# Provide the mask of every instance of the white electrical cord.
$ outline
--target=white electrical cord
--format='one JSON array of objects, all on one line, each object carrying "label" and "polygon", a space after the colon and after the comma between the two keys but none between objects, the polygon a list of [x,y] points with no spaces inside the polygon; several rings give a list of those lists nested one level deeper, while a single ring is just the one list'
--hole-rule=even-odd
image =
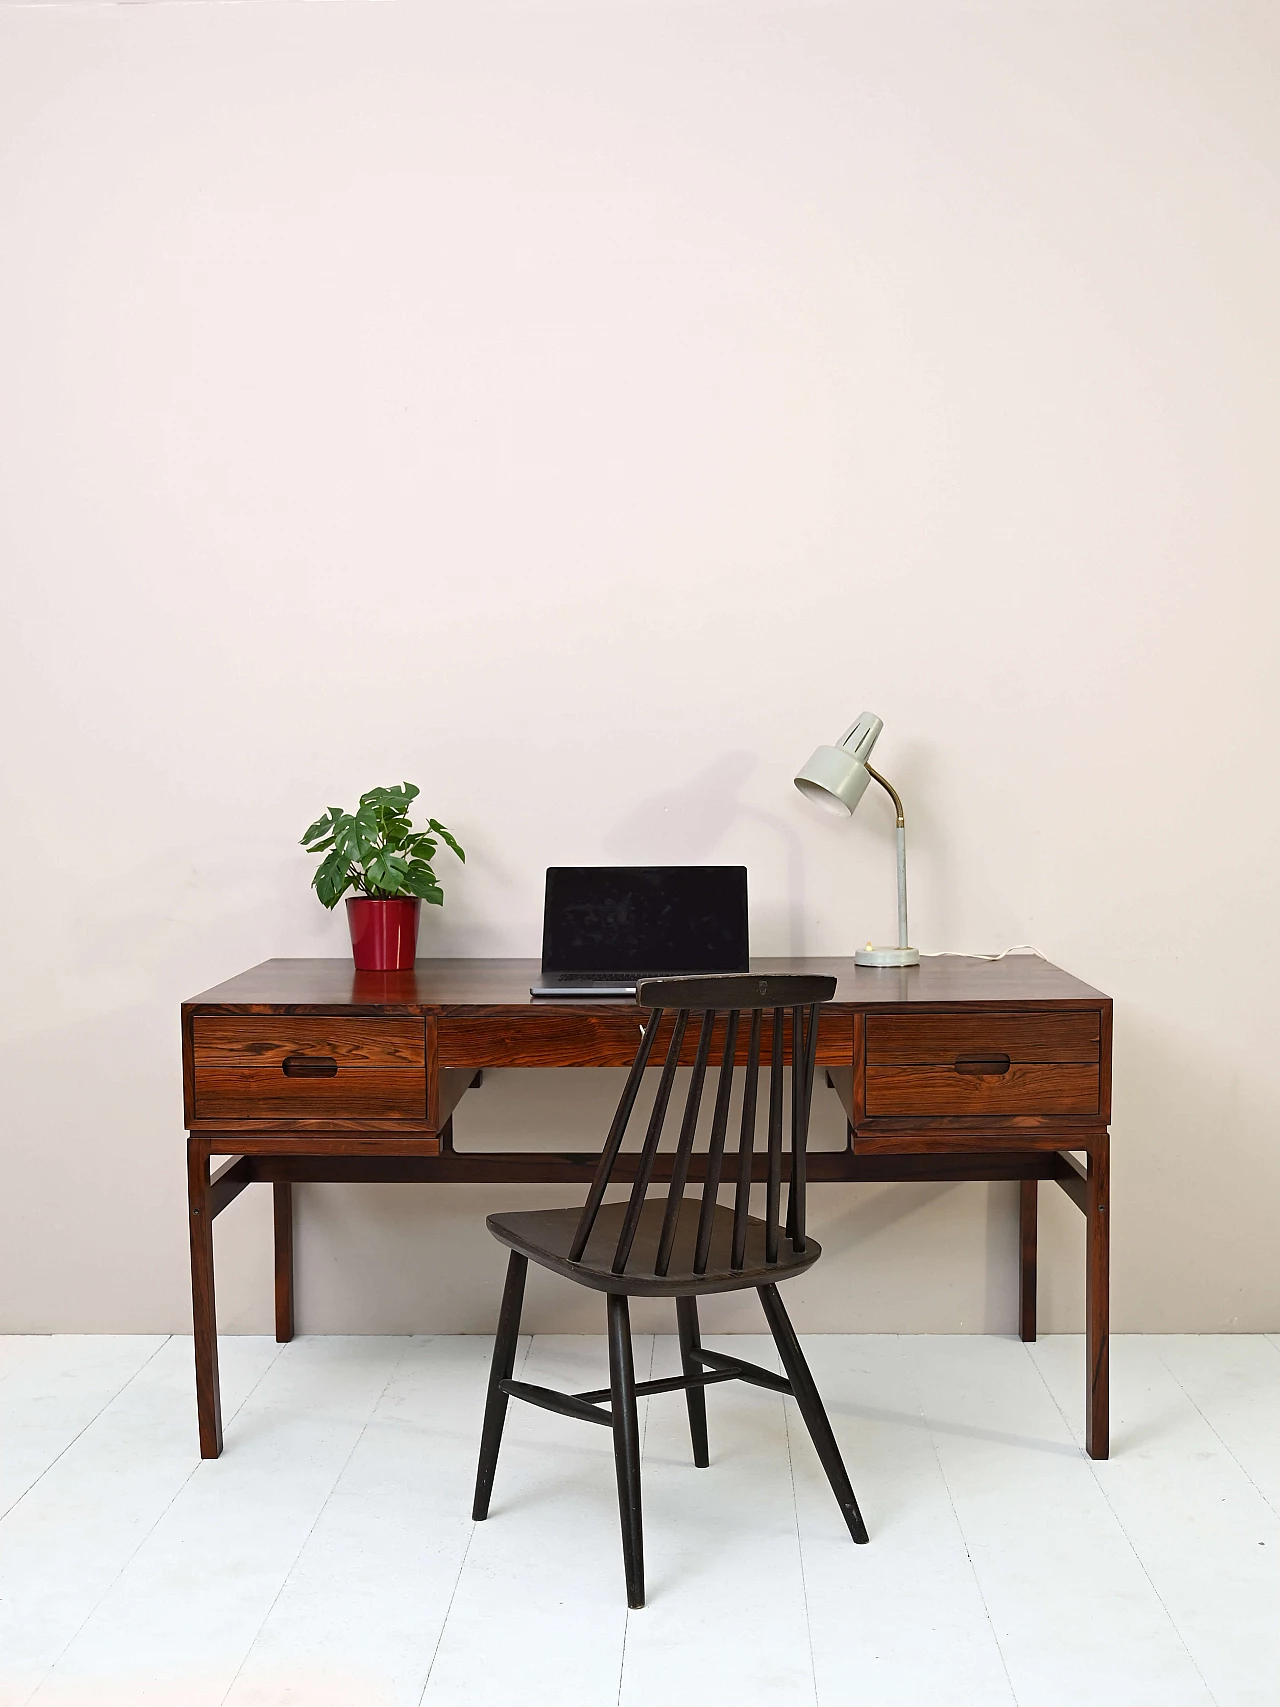
[{"label": "white electrical cord", "polygon": [[1011,955],[1030,954],[1042,959],[1048,958],[1032,945],[1022,944],[1012,946],[998,953],[971,953],[963,951],[919,951],[922,958],[948,957],[969,958],[992,962],[999,961]]}]

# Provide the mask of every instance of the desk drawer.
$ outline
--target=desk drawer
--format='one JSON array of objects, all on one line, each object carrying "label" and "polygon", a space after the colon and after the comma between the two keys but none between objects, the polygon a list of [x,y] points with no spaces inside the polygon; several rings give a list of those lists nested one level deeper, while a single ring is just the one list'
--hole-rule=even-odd
[{"label": "desk drawer", "polygon": [[869,1015],[866,1021],[866,1117],[928,1116],[1097,1116],[1100,1096],[1100,1015],[1095,1011],[1042,1014],[987,1012],[968,1015]]},{"label": "desk drawer", "polygon": [[235,1124],[266,1121],[407,1122],[422,1126],[427,1117],[427,1076],[424,1024],[420,1018],[348,1015],[328,1017],[197,1015],[192,1018],[193,1112],[196,1121]]}]

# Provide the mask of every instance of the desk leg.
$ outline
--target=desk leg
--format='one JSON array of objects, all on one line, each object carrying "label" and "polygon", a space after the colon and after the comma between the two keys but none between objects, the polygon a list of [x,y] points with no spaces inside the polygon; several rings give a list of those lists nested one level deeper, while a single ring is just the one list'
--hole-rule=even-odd
[{"label": "desk leg", "polygon": [[273,1189],[274,1232],[275,1336],[278,1343],[288,1343],[294,1336],[293,1263],[293,1219],[292,1184],[288,1182],[274,1182]]},{"label": "desk leg", "polygon": [[209,1193],[210,1175],[208,1144],[197,1138],[188,1138],[188,1187],[195,1369],[200,1448],[201,1458],[218,1458],[223,1447],[217,1341],[213,1249],[213,1218]]},{"label": "desk leg", "polygon": [[1019,1330],[1021,1341],[1029,1343],[1035,1342],[1037,1333],[1037,1254],[1038,1232],[1038,1179],[1028,1179],[1020,1181],[1020,1207]]},{"label": "desk leg", "polygon": [[1087,1247],[1086,1265],[1086,1331],[1087,1387],[1086,1447],[1089,1457],[1106,1460],[1109,1454],[1109,1137],[1105,1134],[1089,1151],[1086,1187]]}]

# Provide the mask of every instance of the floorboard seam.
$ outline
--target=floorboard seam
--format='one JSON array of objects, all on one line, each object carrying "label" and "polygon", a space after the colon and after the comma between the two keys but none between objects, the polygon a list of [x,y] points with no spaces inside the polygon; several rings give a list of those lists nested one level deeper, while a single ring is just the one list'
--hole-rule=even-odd
[{"label": "floorboard seam", "polygon": [[222,1699],[223,1704],[228,1699],[271,1615],[315,1529],[390,1385],[413,1344],[413,1336],[409,1336],[396,1360],[347,1453],[336,1473],[327,1494],[321,1502],[313,1520],[287,1569],[234,1674]]},{"label": "floorboard seam", "polygon": [[1006,1679],[1010,1699],[1016,1707],[1021,1707],[1008,1664],[967,1538],[935,1439],[932,1425],[925,1411],[914,1375],[902,1346],[902,1335],[895,1335],[894,1339],[922,1421],[925,1427],[957,1530],[962,1543],[970,1570]]},{"label": "floorboard seam", "polygon": [[1272,1512],[1280,1518],[1280,1512],[1265,1490],[1258,1485],[1222,1435],[1198,1404],[1190,1392],[1157,1348],[1156,1356],[1210,1431],[1219,1442],[1245,1478]]},{"label": "floorboard seam", "polygon": [[[274,1353],[257,1378],[243,1396],[237,1405],[228,1413],[227,1422],[233,1421],[247,1404],[272,1368],[283,1350],[283,1344],[277,1344]],[[205,1460],[201,1458],[196,1465],[197,1470]]]},{"label": "floorboard seam", "polygon": [[1070,1421],[1048,1383],[1038,1361],[1028,1344],[1024,1349],[1045,1390],[1077,1447],[1106,1505],[1131,1551],[1194,1670],[1200,1679],[1213,1706],[1218,1707],[1217,1699],[1188,1644],[1178,1623],[1174,1618],[1159,1591],[1146,1565],[1109,1496],[1096,1468],[1095,1461],[1089,1457]]},{"label": "floorboard seam", "polygon": [[[478,1525],[474,1518],[460,1559],[457,1572],[418,1699],[418,1707],[422,1706],[439,1653],[448,1622]],[[524,1349],[514,1372],[517,1378],[522,1375],[531,1350],[534,1336],[530,1334],[524,1337]]]},{"label": "floorboard seam", "polygon": [[165,1335],[160,1344],[98,1409],[94,1414],[32,1481],[0,1514],[0,1524],[17,1507],[82,1436],[121,1395],[160,1352],[173,1336]]}]

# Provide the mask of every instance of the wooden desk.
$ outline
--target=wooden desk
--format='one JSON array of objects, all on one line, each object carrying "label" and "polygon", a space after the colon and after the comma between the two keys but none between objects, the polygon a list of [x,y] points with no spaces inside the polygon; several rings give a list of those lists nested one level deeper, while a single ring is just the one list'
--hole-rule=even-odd
[{"label": "wooden desk", "polygon": [[[248,1184],[271,1181],[274,1193],[276,1338],[287,1342],[293,1335],[292,1185],[296,1182],[563,1182],[584,1191],[595,1165],[595,1153],[457,1153],[450,1116],[484,1068],[629,1066],[638,1044],[642,1013],[629,1001],[585,1003],[531,999],[536,961],[420,960],[411,972],[361,973],[344,960],[271,960],[183,1004],[182,1026],[196,1372],[201,1454],[216,1458],[222,1447],[214,1292],[213,1220]],[[822,1014],[817,1059],[847,1111],[849,1139],[844,1151],[810,1153],[809,1181],[1020,1180],[1020,1334],[1034,1340],[1038,1181],[1056,1181],[1086,1215],[1087,1450],[1095,1459],[1108,1456],[1109,1125],[1112,1005],[1110,999],[1041,959],[1020,957],[998,962],[935,958],[909,970],[868,970],[835,958],[753,960],[755,970],[834,973],[837,996]],[[212,1155],[233,1158],[211,1172]]]}]

